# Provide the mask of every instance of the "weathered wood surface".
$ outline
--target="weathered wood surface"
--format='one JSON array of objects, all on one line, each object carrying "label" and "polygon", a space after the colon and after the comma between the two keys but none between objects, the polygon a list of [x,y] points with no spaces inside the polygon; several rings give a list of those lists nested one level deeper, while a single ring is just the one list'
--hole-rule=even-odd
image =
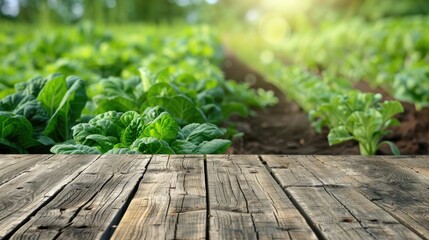
[{"label": "weathered wood surface", "polygon": [[41,209],[24,225],[13,235],[13,238],[20,239],[74,239],[78,238],[91,239],[96,239],[100,238],[118,214],[118,210],[122,208],[141,177],[149,160],[149,156],[135,156],[105,155],[93,163],[63,189],[53,200],[48,203]]},{"label": "weathered wood surface", "polygon": [[149,155],[0,155],[0,238],[10,239],[232,239],[429,239],[429,156],[373,157],[351,156],[318,156],[196,155],[185,156]]},{"label": "weathered wood surface", "polygon": [[18,176],[37,163],[48,159],[52,155],[9,155],[0,158],[0,185],[2,185],[6,182]]},{"label": "weathered wood surface", "polygon": [[238,156],[234,157],[216,156],[207,156],[207,169],[210,221],[209,234],[214,239],[291,239],[295,238],[316,239],[316,235],[312,231],[310,227],[306,224],[305,220],[275,181],[257,156]]},{"label": "weathered wood surface", "polygon": [[204,171],[204,156],[154,156],[151,161],[137,192],[115,232],[112,239],[201,239],[205,238],[206,230],[206,197]]},{"label": "weathered wood surface", "polygon": [[53,198],[69,183],[85,169],[91,162],[95,160],[98,156],[89,155],[76,157],[74,156],[64,156],[58,155],[41,162],[15,178],[0,186],[0,238],[7,236],[12,233],[42,207]]},{"label": "weathered wood surface", "polygon": [[[267,162],[268,166],[272,166],[272,170],[276,178],[278,178],[281,185],[302,211],[311,221],[314,225],[318,226],[317,231],[327,239],[378,239],[382,238],[397,239],[421,239],[414,232],[403,225],[390,214],[374,203],[372,199],[358,191],[358,187],[362,186],[351,177],[344,172],[337,168],[320,161],[315,157],[311,156],[263,156],[262,159]],[[367,162],[374,159],[366,159]],[[367,165],[372,163],[362,164]]]}]

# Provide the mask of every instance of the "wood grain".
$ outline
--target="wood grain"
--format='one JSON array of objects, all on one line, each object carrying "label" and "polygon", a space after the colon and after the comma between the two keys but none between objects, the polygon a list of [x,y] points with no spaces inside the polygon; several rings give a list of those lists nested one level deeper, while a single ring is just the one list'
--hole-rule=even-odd
[{"label": "wood grain", "polygon": [[206,239],[206,197],[204,171],[204,160],[203,156],[154,156],[150,163],[137,192],[115,232],[112,238],[115,239]]},{"label": "wood grain", "polygon": [[173,156],[117,155],[0,155],[0,238],[29,239],[152,239],[313,239],[317,237],[321,239],[429,239],[429,156],[421,156],[276,156],[178,155]]},{"label": "wood grain", "polygon": [[260,161],[257,156],[217,156],[213,155],[207,157],[207,173],[210,208],[210,227],[209,231],[211,239],[287,239],[303,237],[306,239],[315,239],[316,237],[312,231],[298,211],[290,201],[286,195]]},{"label": "wood grain", "polygon": [[[391,163],[388,158],[372,158],[356,156],[342,157],[344,156],[318,156],[317,159],[327,165],[341,169],[349,174],[361,186],[360,191],[369,198],[376,204],[396,218],[400,222],[411,229],[425,239],[429,239],[429,179],[424,175],[418,173],[414,170],[406,166],[412,166],[415,160],[406,158],[402,160],[405,163],[399,164],[393,156]],[[425,162],[420,161],[418,166],[425,169],[429,163],[427,159]]]},{"label": "wood grain", "polygon": [[109,228],[112,222],[120,214],[120,209],[124,207],[133,190],[143,175],[146,166],[151,156],[139,155],[104,155],[85,170],[71,182],[51,201],[34,215],[30,221],[20,228],[12,237],[12,239],[99,239]]},{"label": "wood grain", "polygon": [[16,155],[0,155],[0,186],[21,174],[26,170],[32,167],[37,163],[46,160],[53,155],[36,155],[18,154]]},{"label": "wood grain", "polygon": [[[320,235],[327,239],[421,239],[418,235],[403,225],[382,208],[375,204],[358,189],[365,186],[363,186],[345,172],[335,166],[326,164],[311,156],[262,156],[262,159],[267,163],[269,167],[273,166],[272,171],[274,175],[288,194],[316,228]],[[284,162],[283,167],[281,166],[280,162]]]},{"label": "wood grain", "polygon": [[92,155],[82,155],[78,157],[71,155],[56,155],[47,160],[39,163],[29,170],[4,184],[0,188],[0,238],[7,236],[18,227],[24,223],[40,208],[48,202],[70,182],[77,176],[92,162],[98,158],[98,156]]}]

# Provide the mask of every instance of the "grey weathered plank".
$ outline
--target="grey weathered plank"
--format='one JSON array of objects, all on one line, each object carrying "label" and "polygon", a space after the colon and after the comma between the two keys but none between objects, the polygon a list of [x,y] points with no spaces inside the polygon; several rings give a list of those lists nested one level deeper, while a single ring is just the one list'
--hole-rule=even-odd
[{"label": "grey weathered plank", "polygon": [[330,160],[321,161],[311,156],[262,156],[262,158],[268,165],[271,169],[273,173],[287,193],[291,196],[302,211],[310,220],[322,236],[328,239],[369,239],[373,238],[380,239],[420,239],[420,237],[398,221],[382,208],[371,201],[372,199],[362,193],[360,189],[366,188],[365,187],[335,165],[324,164]]},{"label": "grey weathered plank", "polygon": [[99,239],[109,227],[113,220],[121,214],[120,209],[124,207],[133,190],[136,186],[143,175],[146,166],[151,156],[139,155],[104,155],[86,169],[63,189],[56,197],[40,210],[23,226],[12,236],[12,239]]},{"label": "grey weathered plank", "polygon": [[16,228],[23,224],[36,211],[50,200],[66,185],[70,182],[92,162],[99,156],[92,155],[82,155],[78,157],[71,155],[56,155],[51,158],[36,165],[17,177],[0,186],[0,238],[8,235]]},{"label": "grey weathered plank", "polygon": [[4,184],[5,182],[9,181],[17,176],[22,173],[29,168],[34,166],[37,163],[46,160],[53,155],[34,155],[20,154],[15,155],[0,155],[0,185]]},{"label": "grey weathered plank", "polygon": [[257,156],[216,156],[212,155],[207,157],[207,173],[209,196],[210,210],[210,222],[209,231],[211,239],[291,239],[295,238],[308,239],[317,238],[301,215],[291,202],[286,195],[260,161]]},{"label": "grey weathered plank", "polygon": [[[295,186],[315,186],[324,184],[325,185],[331,185],[348,186],[356,183],[344,173],[333,167],[320,165],[317,165],[318,161],[313,164],[315,159],[311,156],[294,156],[290,155],[288,156],[262,156],[262,160],[267,163],[276,178],[278,179],[279,183],[283,188]],[[313,173],[317,171],[317,176]],[[323,168],[323,171],[318,169]]]},{"label": "grey weathered plank", "polygon": [[[346,157],[342,156],[318,156],[317,158],[326,165],[341,169],[349,175],[362,186],[359,190],[376,204],[388,212],[402,223],[424,238],[428,240],[429,232],[429,179],[425,176],[406,166],[412,166],[416,159],[407,158],[400,160],[394,157],[390,158],[394,161],[389,162],[389,158],[374,158],[355,156],[350,156]],[[428,165],[428,158],[419,160],[418,168],[423,169]],[[398,165],[398,161],[403,161],[404,163]]]},{"label": "grey weathered plank", "polygon": [[203,156],[154,156],[150,163],[137,192],[112,237],[114,239],[204,239],[206,236],[206,197],[204,171],[204,160]]},{"label": "grey weathered plank", "polygon": [[429,156],[376,156],[381,160],[382,160],[386,161],[391,164],[392,163],[402,167],[411,169],[412,170],[419,175],[423,176],[424,177],[429,178]]}]

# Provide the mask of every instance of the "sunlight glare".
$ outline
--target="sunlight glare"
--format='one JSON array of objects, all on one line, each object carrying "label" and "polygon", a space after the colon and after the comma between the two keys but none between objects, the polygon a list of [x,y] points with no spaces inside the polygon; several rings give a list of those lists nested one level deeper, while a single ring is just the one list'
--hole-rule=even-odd
[{"label": "sunlight glare", "polygon": [[268,14],[261,19],[259,26],[259,32],[263,39],[270,44],[277,45],[275,44],[280,44],[286,39],[290,32],[290,27],[288,23],[285,18],[279,15],[275,14]]}]

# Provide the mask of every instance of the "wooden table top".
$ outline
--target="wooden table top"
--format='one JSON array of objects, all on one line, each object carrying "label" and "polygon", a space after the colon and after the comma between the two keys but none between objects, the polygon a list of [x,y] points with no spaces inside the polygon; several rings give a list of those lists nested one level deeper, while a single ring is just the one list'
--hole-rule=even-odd
[{"label": "wooden table top", "polygon": [[316,156],[198,155],[153,155],[0,155],[0,238],[5,239],[173,239],[429,239],[429,156],[372,157],[354,156]]}]

